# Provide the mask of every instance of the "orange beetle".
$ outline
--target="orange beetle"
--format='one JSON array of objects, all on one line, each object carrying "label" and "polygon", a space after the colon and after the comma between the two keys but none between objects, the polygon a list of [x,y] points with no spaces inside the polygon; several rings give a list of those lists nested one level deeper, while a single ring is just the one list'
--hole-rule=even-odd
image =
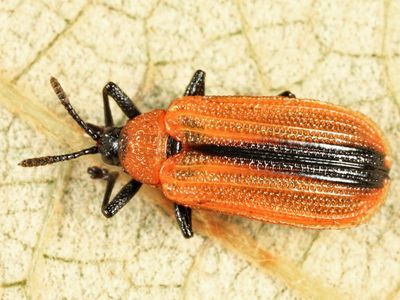
[{"label": "orange beetle", "polygon": [[[160,186],[166,197],[174,202],[177,221],[185,238],[192,237],[191,208],[207,209],[269,222],[312,228],[337,228],[356,225],[364,221],[383,201],[389,182],[390,160],[388,156],[388,148],[376,126],[364,116],[344,108],[308,99],[297,99],[289,90],[277,96],[264,97],[244,96],[204,96],[205,86],[205,73],[198,69],[190,82],[183,97],[173,101],[167,110],[157,110],[141,114],[120,88],[113,83],[107,84],[103,90],[105,126],[101,127],[86,123],[75,112],[58,82],[52,77],[51,83],[61,102],[77,123],[96,141],[96,146],[69,154],[22,160],[21,165],[27,167],[43,165],[74,158],[86,154],[101,153],[104,162],[113,165],[120,165],[132,178],[110,202],[110,196],[118,173],[92,166],[88,171],[92,178],[102,178],[108,181],[101,212],[107,217],[112,217],[131,199],[143,183]],[[130,120],[122,127],[114,126],[109,104],[110,95]]]}]

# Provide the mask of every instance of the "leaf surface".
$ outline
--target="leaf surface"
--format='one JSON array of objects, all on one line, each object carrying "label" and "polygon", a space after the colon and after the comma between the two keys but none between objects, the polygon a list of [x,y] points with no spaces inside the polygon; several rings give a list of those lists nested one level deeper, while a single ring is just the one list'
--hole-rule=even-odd
[{"label": "leaf surface", "polygon": [[[76,0],[65,3],[50,1],[8,1],[0,3],[0,116],[1,190],[3,209],[0,213],[0,292],[2,299],[167,299],[286,299],[313,298],[396,299],[400,297],[400,216],[398,156],[400,117],[400,5],[394,1],[230,1],[218,3],[211,1],[99,1],[95,3]],[[146,186],[115,218],[107,220],[102,217],[100,207],[105,187],[103,182],[91,181],[85,171],[88,166],[101,164],[99,157],[91,156],[67,163],[32,169],[19,168],[16,163],[25,158],[78,150],[91,144],[58,103],[47,81],[51,75],[58,78],[84,120],[100,125],[103,119],[101,89],[110,79],[121,86],[142,111],[167,107],[171,100],[181,95],[192,74],[197,68],[207,71],[206,93],[210,95],[271,95],[289,89],[299,97],[309,97],[347,106],[371,117],[383,131],[392,149],[393,164],[391,188],[386,202],[367,224],[344,230],[315,231],[268,224],[203,212],[194,212],[196,237],[188,241],[182,238],[171,215],[171,204],[155,189]],[[113,103],[114,118],[123,125],[124,117]],[[120,185],[129,178],[122,176]]]}]

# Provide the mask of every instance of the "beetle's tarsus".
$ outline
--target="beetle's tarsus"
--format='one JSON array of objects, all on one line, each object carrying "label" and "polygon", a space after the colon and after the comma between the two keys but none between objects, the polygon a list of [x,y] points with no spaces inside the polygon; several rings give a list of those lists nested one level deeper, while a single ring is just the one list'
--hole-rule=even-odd
[{"label": "beetle's tarsus", "polygon": [[107,169],[98,167],[96,166],[92,166],[87,169],[87,173],[89,174],[92,179],[108,179],[109,173]]},{"label": "beetle's tarsus", "polygon": [[206,74],[205,72],[201,70],[197,70],[192,77],[192,78],[185,91],[184,96],[204,96],[205,94],[205,78]]},{"label": "beetle's tarsus", "polygon": [[287,90],[288,91],[285,91],[277,95],[279,96],[291,98],[296,98],[295,94],[294,94],[291,92]]},{"label": "beetle's tarsus", "polygon": [[174,203],[174,208],[177,222],[184,237],[188,239],[189,238],[193,237],[192,224],[192,212],[191,208],[187,207]]}]

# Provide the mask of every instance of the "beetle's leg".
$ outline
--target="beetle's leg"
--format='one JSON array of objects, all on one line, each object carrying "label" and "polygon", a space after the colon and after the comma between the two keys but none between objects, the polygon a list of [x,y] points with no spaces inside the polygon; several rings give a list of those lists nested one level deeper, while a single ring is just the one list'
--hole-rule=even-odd
[{"label": "beetle's leg", "polygon": [[291,98],[296,98],[296,97],[292,92],[288,91],[285,91],[277,95],[279,96]]},{"label": "beetle's leg", "polygon": [[99,136],[104,133],[104,128],[103,126],[99,126],[91,123],[86,122],[86,125],[99,135]]},{"label": "beetle's leg", "polygon": [[105,217],[109,218],[114,216],[121,208],[127,204],[130,200],[138,191],[142,184],[134,179],[130,181],[124,186],[121,189],[113,199],[109,201],[112,190],[114,186],[115,180],[117,176],[112,174],[118,174],[116,173],[110,173],[107,182],[107,186],[102,205],[102,212]]},{"label": "beetle's leg", "polygon": [[191,208],[187,207],[174,203],[174,208],[177,222],[184,237],[186,238],[190,238],[193,236],[191,214]]},{"label": "beetle's leg", "polygon": [[[192,225],[192,212],[191,208],[187,207],[174,203],[174,208],[177,222],[180,228],[182,233],[185,238],[189,238],[193,236]],[[184,96],[204,96],[205,92],[205,72],[201,70],[197,70],[194,74],[184,93]]]},{"label": "beetle's leg", "polygon": [[106,179],[106,178],[109,174],[108,170],[104,168],[96,167],[98,166],[92,166],[94,167],[89,167],[87,170],[87,172],[93,180],[94,179]]},{"label": "beetle's leg", "polygon": [[118,172],[113,172],[109,173],[106,169],[102,169],[97,167],[92,167],[87,169],[92,178],[97,179],[103,179],[107,181],[107,185],[102,204],[102,212],[104,216],[108,218],[112,217],[124,206],[125,206],[136,193],[138,191],[142,184],[136,180],[132,180],[127,183],[117,194],[110,202],[110,197],[116,180],[118,176]]},{"label": "beetle's leg", "polygon": [[113,126],[113,120],[110,108],[109,101],[109,96],[113,98],[124,113],[130,120],[141,113],[140,112],[129,97],[113,82],[109,82],[104,86],[103,91],[104,115],[105,123],[105,127]]},{"label": "beetle's leg", "polygon": [[205,77],[206,73],[205,72],[201,70],[197,70],[194,74],[192,78],[185,91],[184,96],[204,96],[205,92]]}]

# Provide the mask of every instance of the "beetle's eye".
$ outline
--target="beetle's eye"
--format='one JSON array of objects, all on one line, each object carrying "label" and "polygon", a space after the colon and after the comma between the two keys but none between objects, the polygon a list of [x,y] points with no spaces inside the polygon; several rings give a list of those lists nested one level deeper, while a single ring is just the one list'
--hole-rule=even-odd
[{"label": "beetle's eye", "polygon": [[119,136],[120,128],[112,128],[102,135],[98,144],[100,154],[101,153],[103,161],[107,164],[114,165],[119,165],[119,159],[118,155],[119,147],[118,142],[119,144]]}]

